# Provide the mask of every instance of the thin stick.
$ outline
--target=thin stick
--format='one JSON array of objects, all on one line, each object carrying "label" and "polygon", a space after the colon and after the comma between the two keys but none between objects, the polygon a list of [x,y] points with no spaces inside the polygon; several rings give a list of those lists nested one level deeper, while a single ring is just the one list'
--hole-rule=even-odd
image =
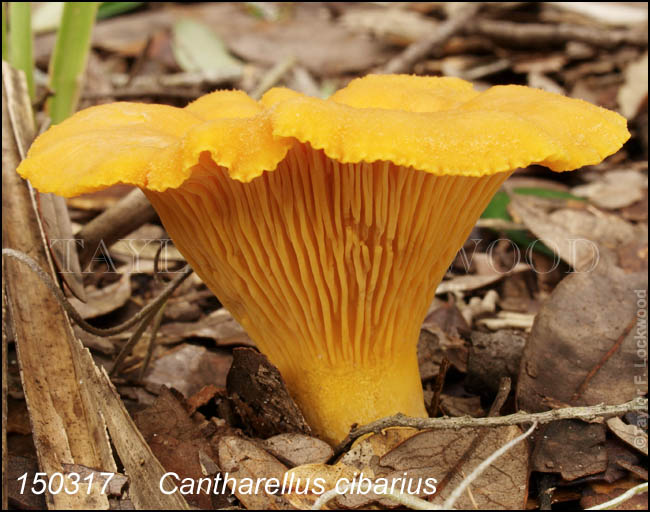
[{"label": "thin stick", "polygon": [[293,68],[297,61],[294,56],[289,56],[279,61],[264,75],[255,90],[250,93],[252,99],[259,100],[265,92],[276,84],[287,72]]},{"label": "thin stick", "polygon": [[410,45],[401,53],[389,61],[380,72],[387,73],[405,73],[410,72],[414,64],[431,53],[440,48],[455,34],[462,30],[469,20],[475,16],[480,7],[480,3],[471,3],[462,8],[443,23],[428,37],[415,42]]},{"label": "thin stick", "polygon": [[155,343],[159,328],[161,324],[165,309],[168,302],[166,300],[161,306],[154,318],[151,326],[150,337],[145,358],[142,364],[139,374],[139,381],[143,380],[147,369],[150,363],[156,343]]},{"label": "thin stick", "polygon": [[647,28],[643,30],[637,29],[611,29],[604,31],[600,27],[579,25],[563,23],[552,24],[532,23],[520,23],[482,18],[484,19],[472,19],[465,28],[465,33],[475,35],[482,35],[494,39],[522,45],[538,46],[548,43],[559,43],[567,41],[580,41],[598,47],[614,47],[624,43],[642,46],[648,46],[648,35]]},{"label": "thin stick", "polygon": [[12,257],[24,264],[39,276],[44,283],[53,294],[72,319],[84,330],[100,337],[108,337],[124,331],[149,316],[152,312],[157,311],[161,303],[165,302],[182,283],[192,273],[192,269],[187,265],[180,271],[180,275],[170,282],[164,290],[153,300],[132,317],[128,320],[117,326],[105,329],[100,329],[88,324],[68,301],[60,289],[49,275],[29,256],[23,252],[12,249],[3,249],[2,252],[3,257]]},{"label": "thin stick", "polygon": [[147,317],[143,318],[140,324],[119,353],[112,366],[109,372],[109,376],[114,376],[121,367],[124,360],[132,351],[135,346],[142,336],[154,317],[156,313],[152,312]]},{"label": "thin stick", "polygon": [[511,390],[511,381],[510,377],[503,377],[500,379],[499,388],[497,394],[492,404],[488,413],[488,417],[496,417],[500,414],[501,410],[507,399]]},{"label": "thin stick", "polygon": [[562,408],[538,413],[528,413],[521,411],[511,415],[495,417],[474,418],[470,417],[438,418],[414,418],[399,414],[381,419],[360,427],[354,428],[335,450],[335,454],[340,454],[347,450],[355,439],[368,433],[376,433],[393,426],[406,426],[421,429],[453,429],[503,426],[535,422],[543,424],[564,419],[581,419],[586,421],[623,415],[629,412],[648,412],[648,400],[643,398],[638,398],[622,404],[614,405],[606,405],[602,404],[591,406]]}]

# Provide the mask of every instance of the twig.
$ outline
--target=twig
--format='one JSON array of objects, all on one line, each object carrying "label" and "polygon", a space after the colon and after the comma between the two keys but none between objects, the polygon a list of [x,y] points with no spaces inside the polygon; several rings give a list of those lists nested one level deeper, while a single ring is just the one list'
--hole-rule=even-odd
[{"label": "twig", "polygon": [[131,336],[119,353],[112,366],[109,372],[109,377],[115,375],[121,367],[124,360],[132,351],[135,346],[142,336],[157,312],[152,312],[142,320],[140,324]]},{"label": "twig", "polygon": [[483,19],[472,20],[468,18],[465,32],[469,34],[486,36],[492,39],[526,45],[537,46],[545,44],[558,44],[568,41],[579,41],[599,47],[612,47],[624,43],[645,46],[648,42],[647,28],[643,30],[619,30],[615,29],[603,30],[599,27],[593,27],[569,24],[543,24],[529,23],[525,24],[499,20]]},{"label": "twig", "polygon": [[119,88],[128,86],[134,90],[147,88],[152,89],[164,90],[166,88],[198,86],[211,86],[218,85],[235,81],[241,77],[241,70],[228,69],[223,71],[215,71],[187,72],[168,74],[154,75],[150,74],[146,75],[140,75],[132,78],[127,74],[115,74],[111,76],[111,81],[114,87]]},{"label": "twig", "polygon": [[137,56],[128,74],[128,78],[126,83],[126,87],[130,86],[136,76],[138,76],[148,58],[149,58],[149,53],[153,44],[154,39],[151,33],[147,38],[147,40],[144,46]]},{"label": "twig", "polygon": [[263,76],[258,85],[253,92],[250,93],[250,97],[256,100],[259,100],[265,92],[276,84],[286,73],[292,69],[297,62],[297,59],[293,56],[289,56],[277,62],[264,76]]},{"label": "twig", "polygon": [[444,503],[442,508],[447,510],[452,509],[455,503],[469,485],[477,478],[498,458],[520,442],[532,434],[539,423],[534,422],[532,426],[523,434],[510,441],[490,455],[490,456],[483,461],[457,486]]},{"label": "twig", "polygon": [[470,3],[452,16],[444,22],[428,37],[415,42],[410,45],[401,53],[389,61],[379,72],[386,73],[403,73],[410,72],[414,64],[429,54],[434,52],[440,48],[454,35],[463,29],[470,19],[474,17],[480,8],[480,3]]},{"label": "twig", "polygon": [[613,345],[594,367],[590,370],[572,396],[572,401],[577,401],[584,392],[590,381],[603,366],[619,349],[625,339],[634,327],[636,325],[637,319],[636,314]]},{"label": "twig", "polygon": [[510,311],[500,311],[495,318],[485,318],[477,320],[477,325],[483,325],[491,330],[499,330],[505,328],[515,328],[522,329],[529,331],[532,327],[536,315],[531,313],[521,313]]},{"label": "twig", "polygon": [[150,363],[156,343],[155,342],[162,320],[166,306],[168,302],[166,300],[161,306],[154,318],[151,328],[149,341],[146,355],[141,367],[138,380],[141,381],[143,380],[147,369]]},{"label": "twig", "polygon": [[492,404],[488,413],[488,417],[497,417],[500,413],[500,412],[508,397],[511,390],[511,378],[506,376],[501,378],[499,383],[499,387],[495,398]]},{"label": "twig", "polygon": [[128,88],[106,92],[96,92],[90,91],[86,92],[82,95],[82,99],[87,100],[97,100],[125,98],[150,97],[154,96],[161,97],[177,98],[189,100],[195,100],[201,93],[194,89],[169,88],[165,89],[156,87],[154,88]]},{"label": "twig", "polygon": [[610,509],[615,507],[621,503],[626,501],[635,495],[640,494],[647,492],[648,488],[648,482],[644,482],[628,490],[619,496],[613,499],[606,502],[587,509],[585,510],[599,510]]},{"label": "twig", "polygon": [[115,90],[100,93],[88,91],[83,94],[82,98],[92,100],[112,98],[159,96],[176,97],[186,99],[196,99],[200,94],[200,88],[207,87],[213,87],[233,82],[241,78],[241,71],[228,70],[219,72],[187,72],[157,75],[147,74],[148,75],[115,74],[111,76],[111,82]]},{"label": "twig", "polygon": [[420,429],[451,429],[489,427],[537,422],[543,424],[564,419],[580,419],[588,421],[598,418],[605,418],[622,415],[631,412],[648,411],[648,400],[643,398],[638,398],[622,404],[614,405],[606,405],[602,404],[591,406],[562,408],[538,413],[528,413],[521,411],[507,416],[495,417],[474,418],[465,416],[450,418],[416,418],[406,416],[400,413],[389,417],[383,418],[363,426],[354,428],[335,450],[335,455],[345,452],[355,439],[368,433],[377,433],[388,427],[399,426],[405,426]]},{"label": "twig", "polygon": [[548,473],[541,473],[539,480],[539,494],[538,492],[539,506],[539,510],[552,510],[552,500],[553,494],[556,488],[556,476]]},{"label": "twig", "polygon": [[192,273],[192,269],[188,265],[182,269],[180,275],[170,282],[164,290],[153,300],[132,317],[128,320],[114,327],[105,329],[100,329],[88,324],[68,301],[60,289],[49,275],[29,256],[23,252],[12,249],[3,249],[2,252],[3,257],[11,257],[21,262],[35,272],[52,293],[68,314],[81,328],[90,333],[102,337],[107,337],[124,331],[149,316],[152,312],[157,311],[161,304],[166,301],[184,280]]}]

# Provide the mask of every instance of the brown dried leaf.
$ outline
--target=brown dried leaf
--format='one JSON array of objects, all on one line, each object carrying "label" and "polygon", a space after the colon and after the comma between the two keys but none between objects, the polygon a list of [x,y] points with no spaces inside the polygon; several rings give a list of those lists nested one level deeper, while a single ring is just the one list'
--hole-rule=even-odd
[{"label": "brown dried leaf", "polygon": [[618,265],[627,272],[642,272],[648,268],[648,240],[646,235],[645,240],[638,240],[622,246],[618,248],[617,252],[618,260]]},{"label": "brown dried leaf", "polygon": [[484,417],[486,412],[481,405],[481,397],[477,395],[476,396],[464,397],[454,396],[442,393],[440,397],[440,409],[445,415],[455,417],[463,416],[480,417]]},{"label": "brown dried leaf", "polygon": [[628,169],[624,170],[613,170],[598,176],[598,179],[587,184],[574,187],[570,192],[577,196],[587,198],[594,204],[602,208],[613,210],[629,206],[642,199],[644,195],[644,191],[648,186],[648,177],[637,170]]},{"label": "brown dried leaf", "polygon": [[374,6],[347,9],[340,18],[340,23],[350,31],[367,32],[379,38],[388,40],[391,44],[406,45],[418,41],[428,35],[437,28],[438,22],[432,18],[424,16],[416,12],[395,7],[386,8]]},{"label": "brown dried leaf", "polygon": [[226,309],[222,308],[211,313],[207,316],[196,322],[174,322],[166,324],[160,328],[159,333],[165,341],[165,343],[171,343],[192,337],[212,339],[219,346],[243,345],[256,346],[245,331]]},{"label": "brown dried leaf", "polygon": [[287,468],[271,455],[251,441],[242,437],[226,436],[220,439],[218,447],[220,469],[229,474],[228,486],[247,509],[264,510],[276,510],[290,508],[289,503],[284,496],[276,495],[282,486],[284,476]]},{"label": "brown dried leaf", "polygon": [[429,313],[425,319],[424,324],[432,323],[436,324],[443,330],[445,334],[451,337],[466,336],[470,336],[471,330],[457,306],[453,303],[449,302]]},{"label": "brown dried leaf", "polygon": [[[186,406],[180,402],[178,397],[167,388],[162,386],[160,394],[152,406],[143,411],[135,413],[134,420],[154,454],[163,466],[167,472],[174,472],[179,476],[181,481],[185,478],[196,480],[203,477],[210,476],[205,474],[200,459],[201,451],[216,459],[210,444],[189,416]],[[201,508],[212,508],[212,499],[210,493],[204,491],[200,492],[195,488],[183,493],[188,503]],[[164,482],[168,489],[172,489],[172,484],[179,485],[179,481]]]},{"label": "brown dried leaf", "polygon": [[[415,467],[423,476],[436,478],[438,491],[431,500],[432,504],[441,505],[452,491],[476,466],[500,447],[522,433],[518,426],[489,429],[473,452],[466,455],[467,449],[482,432],[477,429],[461,429],[457,431],[427,431],[412,437],[381,458],[378,465],[386,471],[402,472]],[[520,443],[492,464],[471,486],[469,492],[462,496],[456,504],[458,509],[511,509],[524,508],[527,496],[528,450],[526,443]],[[378,469],[375,474],[382,474]]]},{"label": "brown dried leaf", "polygon": [[293,433],[283,433],[264,440],[264,445],[267,450],[279,460],[290,466],[298,466],[306,464],[324,463],[330,459],[334,454],[332,448],[325,442],[319,439],[301,434]]},{"label": "brown dried leaf", "polygon": [[466,372],[467,368],[467,364],[468,350],[464,340],[459,337],[450,337],[446,335],[438,325],[432,322],[425,322],[421,328],[417,351],[420,374],[422,380],[427,380],[438,375],[439,370],[443,357],[447,357],[452,364],[461,372]]},{"label": "brown dried leaf", "polygon": [[604,472],[607,468],[607,453],[605,449],[605,430],[603,425],[585,423],[575,420],[562,420],[543,426],[536,434],[536,446],[531,462],[532,470],[547,473],[558,473],[567,481]]},{"label": "brown dried leaf", "polygon": [[327,76],[350,72],[359,72],[386,61],[394,52],[379,41],[371,39],[364,35],[352,33],[339,23],[332,20],[319,6],[296,3],[292,18],[281,23],[273,23],[262,26],[254,20],[242,23],[243,30],[226,34],[220,27],[215,27],[234,53],[246,60],[265,65],[272,65],[289,56],[295,57],[298,63],[316,75]]},{"label": "brown dried leaf", "polygon": [[638,427],[634,425],[625,423],[619,418],[615,417],[607,420],[607,426],[616,436],[629,445],[638,450],[645,455],[648,456],[648,434]]},{"label": "brown dried leaf", "polygon": [[70,302],[84,319],[94,318],[114,311],[125,305],[131,296],[130,274],[126,273],[121,276],[120,280],[102,288],[90,287],[86,292],[87,301],[84,303],[75,298],[71,298]]},{"label": "brown dried leaf", "polygon": [[154,361],[144,380],[148,386],[158,387],[164,385],[172,387],[189,397],[208,384],[223,387],[226,383],[226,377],[232,363],[232,358],[231,354],[210,352],[204,347],[191,344],[183,344],[172,349]]},{"label": "brown dried leaf", "polygon": [[[556,401],[575,405],[618,404],[632,399],[647,386],[637,383],[630,371],[638,361],[635,338],[636,328],[628,329],[636,319],[637,305],[637,290],[647,291],[647,273],[629,274],[618,268],[601,264],[592,272],[571,274],[560,283],[538,313],[523,354],[517,391],[519,408],[531,412],[546,410],[545,398],[551,398]],[[623,335],[625,336],[620,347],[604,364],[591,379],[581,397],[573,403],[572,398],[588,374]]]},{"label": "brown dried leaf", "polygon": [[648,190],[646,187],[643,191],[643,196],[641,200],[629,206],[622,209],[621,213],[624,219],[631,221],[648,221]]},{"label": "brown dried leaf", "polygon": [[635,62],[628,65],[625,71],[625,84],[618,90],[618,101],[621,113],[628,119],[632,119],[637,115],[644,100],[647,102],[648,90],[648,53],[646,52],[640,59]]}]

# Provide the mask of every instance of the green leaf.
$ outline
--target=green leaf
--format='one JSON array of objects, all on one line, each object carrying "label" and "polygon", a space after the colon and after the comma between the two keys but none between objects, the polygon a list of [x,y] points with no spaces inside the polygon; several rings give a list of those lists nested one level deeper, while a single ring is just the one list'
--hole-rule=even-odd
[{"label": "green leaf", "polygon": [[482,214],[480,218],[493,219],[501,219],[509,221],[513,221],[507,210],[507,207],[510,201],[508,194],[504,191],[498,191],[494,196]]},{"label": "green leaf", "polygon": [[229,54],[225,45],[209,27],[202,23],[188,18],[182,18],[173,25],[173,40],[172,47],[175,58],[178,64],[184,71],[193,72],[240,72],[243,64]]},{"label": "green leaf", "polygon": [[57,124],[75,112],[82,87],[82,82],[90,47],[91,35],[99,2],[65,2],[62,18],[50,64],[50,88],[54,94],[48,101],[47,110],[53,124]]}]

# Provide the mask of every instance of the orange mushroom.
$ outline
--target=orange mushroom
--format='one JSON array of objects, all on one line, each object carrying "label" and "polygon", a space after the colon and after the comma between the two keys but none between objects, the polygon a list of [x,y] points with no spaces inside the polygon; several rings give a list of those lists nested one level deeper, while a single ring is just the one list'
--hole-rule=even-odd
[{"label": "orange mushroom", "polygon": [[426,416],[416,355],[419,328],[443,274],[494,193],[515,169],[535,163],[559,172],[598,162],[618,150],[629,136],[622,116],[582,101],[520,86],[498,86],[480,94],[462,79],[372,75],[354,81],[325,101],[280,88],[269,91],[258,104],[241,92],[221,91],[206,95],[183,109],[157,105],[118,103],[88,108],[47,131],[36,140],[18,171],[40,190],[68,196],[96,190],[120,182],[140,186],[154,205],[168,233],[194,269],[282,373],[291,392],[315,432],[332,443],[343,438],[353,423],[363,423],[398,412],[416,416]]}]

